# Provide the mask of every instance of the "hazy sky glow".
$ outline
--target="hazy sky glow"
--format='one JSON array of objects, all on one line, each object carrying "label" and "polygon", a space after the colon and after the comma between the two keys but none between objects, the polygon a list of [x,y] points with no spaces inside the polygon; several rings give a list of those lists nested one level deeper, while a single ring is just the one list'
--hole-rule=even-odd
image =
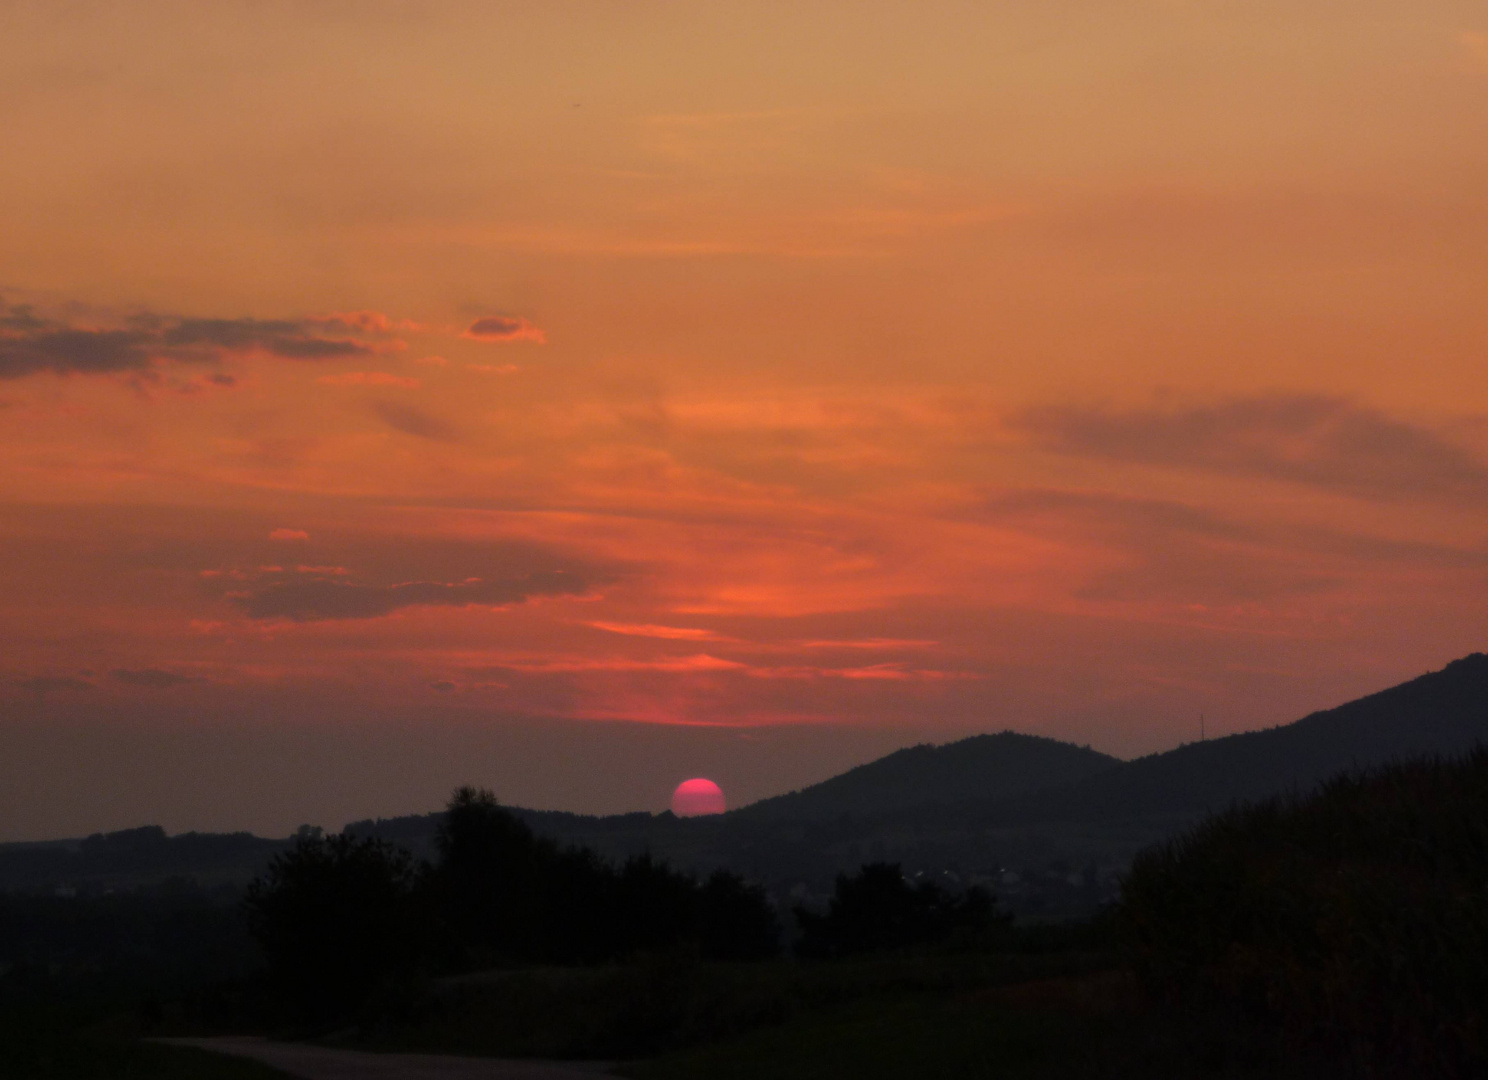
[{"label": "hazy sky glow", "polygon": [[661,809],[676,781],[705,772],[741,803],[813,780],[896,745],[1012,726],[1131,756],[1197,736],[1285,722],[1488,645],[1488,16],[1480,3],[1247,4],[1185,0],[976,3],[0,3],[0,817],[9,839],[136,824],[265,830],[431,808],[457,782],[489,783],[512,802],[586,810]]}]

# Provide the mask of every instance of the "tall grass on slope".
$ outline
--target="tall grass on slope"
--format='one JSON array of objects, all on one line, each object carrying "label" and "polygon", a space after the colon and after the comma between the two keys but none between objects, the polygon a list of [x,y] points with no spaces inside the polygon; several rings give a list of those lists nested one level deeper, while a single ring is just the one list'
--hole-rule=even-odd
[{"label": "tall grass on slope", "polygon": [[1275,1022],[1292,1038],[1339,1053],[1364,1076],[1481,1076],[1488,1072],[1488,811],[1488,750],[1480,748],[1463,759],[1401,764],[1334,779],[1310,797],[1273,800],[1220,813],[1183,837],[1141,854],[1125,883],[1120,913],[1135,949],[1136,966],[1150,992],[1174,1002],[1228,1001]]}]

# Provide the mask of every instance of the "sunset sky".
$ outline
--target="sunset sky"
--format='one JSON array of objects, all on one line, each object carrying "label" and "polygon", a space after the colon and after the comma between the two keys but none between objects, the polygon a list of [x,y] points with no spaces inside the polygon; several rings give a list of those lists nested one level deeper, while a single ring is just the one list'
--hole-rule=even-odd
[{"label": "sunset sky", "polygon": [[1488,7],[1444,0],[1304,4],[1207,0],[842,3],[0,2],[0,839],[33,839],[143,824],[284,833],[298,824],[430,810],[463,781],[493,786],[504,802],[595,812],[664,808],[678,780],[709,775],[736,804],[811,782],[899,746],[1012,727],[1130,757],[1211,735],[1281,724],[1488,646]]}]

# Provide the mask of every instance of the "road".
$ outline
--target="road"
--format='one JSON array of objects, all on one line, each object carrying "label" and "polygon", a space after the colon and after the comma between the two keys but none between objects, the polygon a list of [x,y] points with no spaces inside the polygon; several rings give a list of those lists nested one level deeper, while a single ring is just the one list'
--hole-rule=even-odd
[{"label": "road", "polygon": [[271,1041],[258,1037],[167,1038],[157,1041],[251,1058],[304,1080],[594,1080],[609,1073],[609,1062],[569,1062],[499,1059],[420,1054],[381,1054]]}]

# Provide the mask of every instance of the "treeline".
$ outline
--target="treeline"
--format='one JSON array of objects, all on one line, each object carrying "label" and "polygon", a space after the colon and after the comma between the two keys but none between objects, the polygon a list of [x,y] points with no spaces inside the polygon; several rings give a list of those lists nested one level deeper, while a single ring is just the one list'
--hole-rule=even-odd
[{"label": "treeline", "polygon": [[182,884],[166,890],[68,898],[0,893],[0,1010],[18,1000],[108,999],[154,1009],[154,1003],[191,994],[211,984],[248,979],[262,964],[258,949],[246,931],[239,907],[240,892],[209,893]]},{"label": "treeline", "polygon": [[1488,1074],[1488,815],[1488,749],[1461,759],[1403,764],[1334,779],[1311,797],[1273,800],[1214,816],[1190,834],[1142,854],[1125,883],[1120,915],[1133,944],[1137,971],[1152,995],[1174,1003],[1227,1003],[1270,1025],[1292,1043],[1348,1060],[1360,1075],[1462,1077]]},{"label": "treeline", "polygon": [[60,887],[66,894],[99,896],[121,891],[152,890],[177,877],[218,882],[237,890],[262,868],[272,854],[286,848],[286,841],[260,838],[247,833],[220,834],[190,833],[169,837],[159,825],[92,835],[78,842],[52,842],[0,845],[0,892],[54,894]]},{"label": "treeline", "polygon": [[[758,961],[780,953],[782,926],[763,889],[721,869],[700,882],[645,854],[613,865],[585,847],[565,847],[540,836],[486,792],[464,787],[456,792],[439,824],[433,861],[421,862],[385,840],[346,833],[336,836],[304,835],[249,886],[245,902],[249,927],[268,960],[272,998],[294,1018],[314,1021],[344,1015],[423,977],[505,968],[598,964],[671,949],[713,961]],[[823,959],[939,942],[955,934],[1005,922],[985,890],[952,893],[930,882],[911,883],[897,865],[879,863],[840,877],[825,912],[795,907],[798,956]]]},{"label": "treeline", "polygon": [[245,902],[251,931],[265,952],[275,998],[298,1019],[324,1019],[354,1010],[418,976],[455,974],[497,967],[601,963],[652,950],[685,948],[708,960],[752,960],[774,955],[780,948],[780,924],[763,891],[722,870],[699,882],[645,855],[612,866],[585,848],[565,848],[537,835],[486,792],[464,787],[455,794],[439,827],[434,862],[417,863],[406,851],[380,840],[353,836],[303,836],[250,885]]}]

